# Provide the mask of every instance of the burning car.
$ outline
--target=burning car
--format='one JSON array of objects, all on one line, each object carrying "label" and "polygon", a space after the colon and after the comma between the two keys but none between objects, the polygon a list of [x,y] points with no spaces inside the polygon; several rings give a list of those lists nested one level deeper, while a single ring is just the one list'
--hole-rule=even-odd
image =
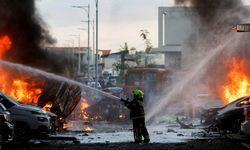
[{"label": "burning car", "polygon": [[204,111],[201,118],[201,122],[206,125],[209,125],[209,129],[214,130],[214,129],[218,129],[224,131],[238,132],[240,130],[241,124],[244,120],[245,119],[244,112],[244,108],[249,108],[250,106],[250,96],[244,96],[228,104],[223,107],[219,108],[214,108],[207,110]]}]

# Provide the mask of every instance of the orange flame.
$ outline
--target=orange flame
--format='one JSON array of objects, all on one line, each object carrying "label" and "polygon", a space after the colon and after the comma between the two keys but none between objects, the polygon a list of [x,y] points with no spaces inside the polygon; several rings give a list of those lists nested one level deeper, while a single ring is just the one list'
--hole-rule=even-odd
[{"label": "orange flame", "polygon": [[0,37],[0,60],[3,60],[4,56],[4,54],[7,53],[5,52],[9,50],[12,44],[11,40],[10,39],[7,35]]},{"label": "orange flame", "polygon": [[250,83],[248,78],[244,71],[245,62],[246,61],[242,60],[238,63],[236,59],[237,58],[233,58],[231,64],[231,69],[227,75],[229,81],[227,85],[223,86],[224,92],[224,104],[227,104],[243,96],[250,95]]},{"label": "orange flame", "polygon": [[[0,90],[7,94],[16,100],[22,103],[29,104],[37,104],[39,98],[42,92],[42,88],[38,88],[40,87],[44,84],[42,83],[28,82],[29,77],[26,75],[20,76],[16,76],[15,73],[10,70],[3,67],[0,67],[0,74],[1,72],[0,80],[1,84],[0,86]],[[5,36],[0,37],[0,60],[4,60],[4,56],[7,51],[11,48],[12,42],[9,36],[5,35]]]},{"label": "orange flame", "polygon": [[51,103],[53,102],[48,102],[43,108],[44,110],[49,111],[50,111],[53,104]]},{"label": "orange flame", "polygon": [[83,130],[84,132],[88,132],[89,133],[94,131],[93,127],[89,126],[85,127]]},{"label": "orange flame", "polygon": [[32,103],[37,104],[39,96],[41,95],[42,91],[42,89],[33,89],[33,90],[29,88],[29,83],[26,82],[18,79],[16,80],[14,80],[12,84],[12,90],[10,90],[10,96],[23,103]]},{"label": "orange flame", "polygon": [[88,105],[87,100],[83,99],[81,105],[81,111],[83,111],[87,108],[89,107],[89,103]]},{"label": "orange flame", "polygon": [[88,120],[89,119],[89,115],[86,111],[86,108],[90,107],[89,106],[88,102],[86,101],[88,100],[83,99],[81,102],[81,109],[80,107],[81,113],[81,118],[84,120]]},{"label": "orange flame", "polygon": [[[27,104],[32,104],[36,105],[40,96],[42,93],[42,89],[36,87],[36,83],[29,83],[23,80],[19,79],[14,79],[11,83],[5,84],[0,88],[0,90],[7,94],[16,100],[22,103]],[[12,78],[10,77],[7,78],[7,80],[1,80],[0,78],[0,80],[3,84],[4,81],[7,82]],[[7,86],[8,85],[10,86]]]}]

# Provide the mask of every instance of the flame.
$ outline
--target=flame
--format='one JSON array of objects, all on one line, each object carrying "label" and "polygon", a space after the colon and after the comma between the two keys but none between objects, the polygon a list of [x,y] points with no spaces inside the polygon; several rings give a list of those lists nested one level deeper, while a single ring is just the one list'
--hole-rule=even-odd
[{"label": "flame", "polygon": [[4,55],[11,47],[12,43],[9,37],[10,36],[5,35],[5,36],[0,37],[0,60],[3,60],[4,56]]},{"label": "flame", "polygon": [[227,104],[241,97],[248,95],[250,95],[250,83],[248,78],[245,72],[244,71],[245,62],[246,61],[242,60],[238,63],[236,59],[237,58],[233,58],[230,65],[231,69],[227,75],[229,81],[227,85],[223,86],[224,92],[224,104]]},{"label": "flame", "polygon": [[21,79],[15,79],[10,83],[7,82],[10,81],[11,81],[11,77],[9,77],[5,79],[7,80],[1,80],[4,78],[0,78],[1,84],[2,83],[3,83],[0,89],[2,91],[7,94],[11,97],[19,102],[26,104],[35,104],[35,106],[38,102],[38,100],[43,91],[42,88],[38,88],[36,87],[36,83],[29,83]]},{"label": "flame", "polygon": [[97,114],[95,115],[92,117],[91,116],[91,120],[103,120],[103,117],[101,115]]},{"label": "flame", "polygon": [[81,113],[81,118],[84,120],[88,120],[89,119],[89,115],[86,111],[86,110],[89,106],[89,105],[86,99],[82,99],[80,107]]},{"label": "flame", "polygon": [[51,103],[53,102],[48,102],[43,108],[44,110],[49,111],[50,111],[51,108],[53,104]]},{"label": "flame", "polygon": [[29,87],[29,83],[26,82],[18,79],[16,80],[14,80],[12,84],[12,90],[10,90],[9,95],[14,98],[18,101],[24,103],[33,103],[37,104],[39,96],[41,95],[42,91],[42,89],[31,89],[33,88]]},{"label": "flame", "polygon": [[87,107],[88,109],[89,105],[86,99],[83,99],[81,105],[81,111],[84,111]]},{"label": "flame", "polygon": [[[24,74],[21,76],[16,75],[16,73],[8,68],[2,67],[0,67],[0,74],[1,72],[0,80],[1,84],[0,86],[0,90],[7,94],[14,99],[22,103],[29,104],[37,104],[39,98],[43,90],[41,88],[44,83],[37,82],[33,82],[29,81],[33,77],[26,74]],[[0,60],[4,60],[4,56],[7,51],[11,48],[12,44],[12,42],[9,36],[5,35],[1,37],[0,38]]]},{"label": "flame", "polygon": [[89,126],[85,127],[83,130],[84,132],[88,132],[89,133],[94,131],[93,127]]},{"label": "flame", "polygon": [[98,114],[91,115],[85,110],[90,106],[87,100],[86,99],[82,99],[80,103],[80,112],[81,110],[80,114],[80,118],[83,120],[102,120],[103,118],[102,116]]}]

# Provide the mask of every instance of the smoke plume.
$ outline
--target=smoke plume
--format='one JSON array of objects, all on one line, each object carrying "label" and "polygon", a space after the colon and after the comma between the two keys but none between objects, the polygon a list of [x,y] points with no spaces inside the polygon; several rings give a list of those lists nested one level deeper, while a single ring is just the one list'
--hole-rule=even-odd
[{"label": "smoke plume", "polygon": [[55,61],[56,59],[52,56],[43,50],[45,46],[53,44],[55,41],[50,35],[46,27],[46,25],[43,21],[39,16],[35,6],[35,0],[0,0],[0,36],[8,35],[12,42],[12,46],[10,50],[5,54],[4,60],[22,64],[43,69],[52,72],[61,73],[63,69],[61,65]]},{"label": "smoke plume", "polygon": [[[247,23],[246,21],[250,21],[249,14],[250,9],[243,6],[241,0],[175,0],[176,4],[185,7],[191,7],[194,11],[200,23],[194,25],[198,30],[193,34],[190,37],[185,43],[185,50],[182,51],[182,70],[183,74],[179,75],[175,75],[175,80],[170,89],[165,92],[165,96],[153,106],[149,111],[147,117],[148,121],[159,114],[167,115],[161,111],[168,106],[172,103],[185,102],[193,106],[199,103],[196,99],[200,92],[208,92],[211,99],[223,99],[223,85],[228,82],[227,74],[230,69],[230,63],[233,57],[239,62],[242,60],[246,60],[247,62],[245,67],[249,69],[250,65],[249,59],[250,53],[249,51],[250,43],[243,39],[250,39],[249,34],[231,32],[231,28],[236,26],[236,24]],[[249,77],[250,72],[246,71],[246,72]]]},{"label": "smoke plume", "polygon": [[[199,32],[197,38],[190,37],[188,43],[193,43],[186,46],[190,47],[186,54],[187,54],[184,59],[187,60],[186,64],[191,64],[190,68],[194,64],[190,62],[194,60],[201,61],[207,55],[208,51],[214,50],[217,46],[225,43],[233,37],[237,36],[237,43],[230,43],[226,45],[222,51],[212,58],[213,60],[207,65],[202,69],[206,70],[204,75],[201,77],[201,81],[209,86],[211,90],[215,97],[220,98],[221,94],[219,89],[224,82],[226,82],[226,74],[229,68],[225,64],[234,56],[237,60],[246,59],[249,57],[249,53],[247,49],[250,45],[249,43],[238,39],[246,38],[250,35],[235,35],[238,33],[232,33],[231,28],[242,22],[244,18],[248,18],[249,12],[240,0],[225,0],[221,1],[213,0],[176,0],[176,5],[186,5],[188,4],[195,9],[198,15],[201,25],[197,28],[199,28]],[[195,52],[203,55],[197,55],[189,56]]]}]

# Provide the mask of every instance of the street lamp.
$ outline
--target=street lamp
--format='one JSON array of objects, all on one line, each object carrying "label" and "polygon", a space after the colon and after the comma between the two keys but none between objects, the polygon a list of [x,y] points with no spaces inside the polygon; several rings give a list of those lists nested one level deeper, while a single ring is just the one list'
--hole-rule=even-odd
[{"label": "street lamp", "polygon": [[[90,35],[90,31],[89,27],[90,21],[90,15],[89,17],[90,13],[90,7],[88,3],[88,6],[73,6],[71,7],[83,9],[87,14],[88,16],[88,50],[87,63],[88,63],[87,67],[88,71],[87,72],[87,77],[89,81],[89,74],[90,70],[89,72],[89,66],[90,52],[89,53],[90,49],[90,43],[89,45],[90,41],[90,37],[89,39]],[[87,7],[87,11],[86,9]]]},{"label": "street lamp", "polygon": [[95,71],[96,85],[95,83],[97,89],[98,77],[98,0],[95,0],[96,6],[96,50],[95,65],[96,65],[95,68],[96,69]]},{"label": "street lamp", "polygon": [[[92,38],[93,38],[92,41],[93,46],[93,50],[91,54],[91,59],[92,57],[91,61],[92,59],[91,64],[94,64],[94,60],[95,56],[94,58],[95,48],[95,21],[93,20],[90,22],[92,26],[92,35],[93,33]],[[89,22],[87,21],[80,21],[83,22]]]}]

